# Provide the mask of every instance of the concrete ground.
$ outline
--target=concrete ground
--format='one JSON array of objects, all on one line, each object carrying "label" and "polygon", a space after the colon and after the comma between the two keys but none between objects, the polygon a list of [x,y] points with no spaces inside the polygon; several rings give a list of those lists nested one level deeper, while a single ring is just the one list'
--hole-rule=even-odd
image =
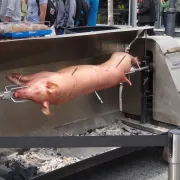
[{"label": "concrete ground", "polygon": [[116,180],[168,180],[168,165],[164,163],[164,161],[162,155],[162,149],[156,148],[149,148],[141,151],[137,152],[131,154],[115,160],[98,166],[72,176],[67,178],[62,179],[64,180]]},{"label": "concrete ground", "polygon": [[175,38],[179,45],[180,45],[180,37],[175,37]]}]

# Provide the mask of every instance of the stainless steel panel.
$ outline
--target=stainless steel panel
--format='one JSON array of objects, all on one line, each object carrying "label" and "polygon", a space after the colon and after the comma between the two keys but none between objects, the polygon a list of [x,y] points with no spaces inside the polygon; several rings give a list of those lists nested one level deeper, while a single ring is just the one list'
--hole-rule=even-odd
[{"label": "stainless steel panel", "polygon": [[[1,77],[0,75],[1,88],[9,84],[4,77],[12,72],[19,72],[23,74],[27,74],[42,71],[55,71],[61,68],[77,64],[97,64],[106,61],[114,51],[124,51],[125,46],[132,41],[143,28],[139,29],[114,30],[101,33],[98,32],[94,33],[86,33],[82,35],[77,34],[53,37],[39,38],[34,39],[14,40],[0,42],[0,62],[1,64],[0,69]],[[96,117],[100,115],[119,111],[119,102],[118,98],[119,92],[118,87],[114,87],[100,92],[99,93],[104,103],[101,104],[94,93],[86,96],[82,96],[60,105],[54,106],[51,107],[54,116],[50,117],[47,117],[42,114],[39,106],[31,102],[20,104],[15,104],[10,101],[0,101],[0,136],[21,135],[37,134],[51,135],[56,128],[63,124],[84,119]]]},{"label": "stainless steel panel", "polygon": [[[171,66],[172,62],[177,62],[179,59],[179,53],[171,54],[164,56],[164,54],[169,48],[180,47],[177,43],[173,38],[161,36],[161,37],[156,36],[154,37],[148,37],[147,44],[147,50],[152,51],[153,53],[153,72],[154,70],[153,79],[153,118],[158,121],[166,122],[167,123],[176,125],[180,125],[180,113],[179,109],[180,105],[180,99],[179,92],[180,84],[179,80],[180,76],[180,72],[179,69],[173,70],[172,71]],[[131,78],[133,85],[132,87],[125,86],[122,97],[123,97],[123,112],[129,113],[131,114],[140,115],[141,111],[141,107],[140,80],[140,74],[136,74]],[[144,48],[144,39],[139,39],[132,45],[131,49],[133,54],[139,57],[142,57]]]},{"label": "stainless steel panel", "polygon": [[[69,65],[69,60],[76,64],[76,61],[81,59],[90,58],[107,54],[109,54],[115,51],[124,50],[122,48],[126,44],[128,44],[136,37],[140,30],[135,30],[117,30],[107,31],[100,33],[96,32],[92,33],[85,33],[81,35],[77,34],[60,36],[54,37],[38,38],[34,39],[12,40],[4,41],[0,42],[0,64],[1,62],[0,70],[5,70],[13,68],[17,68],[37,65],[50,63],[53,62],[64,62],[65,66]],[[93,61],[89,63],[98,63],[97,61]],[[120,44],[122,47],[117,46]]]}]

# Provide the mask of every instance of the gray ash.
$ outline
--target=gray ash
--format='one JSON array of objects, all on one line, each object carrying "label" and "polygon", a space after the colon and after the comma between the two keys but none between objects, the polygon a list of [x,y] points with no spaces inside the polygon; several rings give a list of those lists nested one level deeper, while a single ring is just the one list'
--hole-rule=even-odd
[{"label": "gray ash", "polygon": [[[3,167],[0,166],[0,177],[1,177],[7,180],[27,180],[36,176],[70,165],[80,161],[89,157],[71,157],[62,155],[62,149],[60,148],[52,148],[48,149],[44,148],[30,148],[32,149],[22,151],[19,153],[14,153],[6,157],[7,160],[6,160],[2,166]],[[109,135],[113,136],[126,135],[149,135],[150,133],[129,127],[129,126],[125,125],[121,122],[116,122],[118,123],[111,124],[104,127],[99,128],[95,129],[90,129],[86,132],[83,134],[66,134],[64,135],[75,136],[104,136]],[[101,153],[93,153],[95,154],[88,156],[91,157]],[[104,152],[100,152],[102,153],[116,148],[110,148],[112,149],[102,151]],[[71,149],[67,147],[67,151],[71,151]]]},{"label": "gray ash", "polygon": [[[89,130],[83,134],[74,134],[72,135],[79,136],[116,136],[125,135],[129,136],[130,135],[147,135],[152,134],[138,129],[135,129],[124,124],[120,121],[119,121],[116,123],[110,124],[110,125],[99,128],[93,129],[95,130],[91,129]],[[66,135],[68,135],[67,133]]]}]

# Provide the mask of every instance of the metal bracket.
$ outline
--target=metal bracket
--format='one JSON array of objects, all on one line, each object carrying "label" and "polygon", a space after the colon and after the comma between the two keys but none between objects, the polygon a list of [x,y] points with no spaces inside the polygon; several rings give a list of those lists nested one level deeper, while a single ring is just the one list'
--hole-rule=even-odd
[{"label": "metal bracket", "polygon": [[144,56],[142,62],[142,63],[145,67],[149,67],[146,69],[148,70],[142,71],[141,76],[141,122],[142,124],[146,123],[148,119],[148,115],[147,100],[146,92],[148,92],[149,76],[149,74],[152,69],[152,65],[150,64],[150,60],[149,56]]}]

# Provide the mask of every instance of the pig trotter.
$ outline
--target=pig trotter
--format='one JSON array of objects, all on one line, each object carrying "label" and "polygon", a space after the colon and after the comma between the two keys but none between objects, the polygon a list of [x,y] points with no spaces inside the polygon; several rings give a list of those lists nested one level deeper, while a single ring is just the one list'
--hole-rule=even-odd
[{"label": "pig trotter", "polygon": [[52,115],[49,108],[49,103],[50,102],[47,101],[43,102],[43,103],[41,107],[41,110],[45,115],[50,116]]}]

